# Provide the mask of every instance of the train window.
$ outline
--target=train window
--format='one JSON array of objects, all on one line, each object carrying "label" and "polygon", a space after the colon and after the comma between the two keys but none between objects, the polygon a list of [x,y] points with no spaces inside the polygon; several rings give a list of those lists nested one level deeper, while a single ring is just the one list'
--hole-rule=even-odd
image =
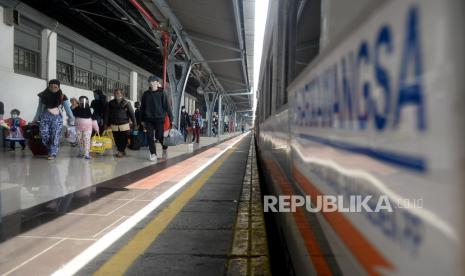
[{"label": "train window", "polygon": [[296,30],[295,44],[295,74],[290,78],[294,79],[319,53],[319,48],[321,28],[321,0],[312,0],[308,1],[300,1],[295,10],[297,22],[295,32]]},{"label": "train window", "polygon": [[267,88],[267,108],[266,117],[269,117],[272,113],[272,103],[273,94],[276,90],[275,88],[274,90],[273,75],[273,56],[270,56],[267,63],[268,63],[268,67],[267,65],[268,70],[267,79],[268,83]]}]

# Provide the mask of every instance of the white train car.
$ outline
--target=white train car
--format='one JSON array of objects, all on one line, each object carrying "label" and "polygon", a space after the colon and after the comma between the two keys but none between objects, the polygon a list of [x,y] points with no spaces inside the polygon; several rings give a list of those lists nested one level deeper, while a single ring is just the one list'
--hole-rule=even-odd
[{"label": "white train car", "polygon": [[[276,247],[284,248],[280,261],[273,262],[276,270],[296,275],[461,275],[465,273],[463,262],[463,242],[465,166],[465,68],[465,2],[460,0],[310,1],[271,1],[261,72],[256,123],[256,136],[262,173],[266,179],[266,194],[278,196],[310,196],[314,207],[320,197],[331,195],[357,206],[353,198],[365,199],[365,206],[373,208],[349,208],[330,211],[311,212],[302,206],[294,211],[266,213],[267,219],[274,226],[272,232],[279,237]],[[374,211],[380,202],[391,207]]]}]

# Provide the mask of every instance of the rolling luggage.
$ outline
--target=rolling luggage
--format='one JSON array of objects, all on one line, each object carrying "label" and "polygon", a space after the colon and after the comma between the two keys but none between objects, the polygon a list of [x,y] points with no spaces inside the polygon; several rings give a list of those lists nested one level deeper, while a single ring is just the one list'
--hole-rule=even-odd
[{"label": "rolling luggage", "polygon": [[37,140],[37,138],[32,138],[28,140],[28,145],[30,148],[34,156],[43,156],[48,155],[48,150],[43,144],[40,138],[40,136]]},{"label": "rolling luggage", "polygon": [[23,127],[24,138],[28,139],[28,145],[32,152],[34,156],[44,155],[48,155],[48,149],[43,144],[40,135],[39,125],[37,124],[29,124]]},{"label": "rolling luggage", "polygon": [[42,144],[42,139],[40,138],[40,134],[39,125],[37,124],[28,124],[23,127],[23,130],[24,138],[28,139],[28,145],[34,155],[48,155],[48,151],[47,147]]}]

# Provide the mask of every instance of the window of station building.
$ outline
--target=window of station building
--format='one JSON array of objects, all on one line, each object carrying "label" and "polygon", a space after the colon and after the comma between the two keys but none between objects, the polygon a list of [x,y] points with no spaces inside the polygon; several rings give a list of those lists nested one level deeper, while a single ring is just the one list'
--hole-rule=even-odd
[{"label": "window of station building", "polygon": [[113,95],[115,89],[122,89],[125,97],[128,97],[129,95],[130,86],[129,84],[125,84],[111,79],[107,79],[106,85],[107,83],[106,89],[104,90],[107,94],[108,95]]},{"label": "window of station building", "polygon": [[106,87],[106,78],[103,76],[96,74],[92,74],[92,86],[93,90],[99,90],[104,91]]},{"label": "window of station building", "polygon": [[20,47],[15,45],[14,50],[14,72],[34,76],[39,76],[39,53],[34,52]]},{"label": "window of station building", "polygon": [[15,73],[23,74],[35,77],[40,77],[40,70],[41,36],[42,26],[25,17],[20,15],[19,24],[14,26],[14,69]]},{"label": "window of station building", "polygon": [[138,82],[137,86],[138,94],[138,100],[140,100],[143,94],[148,88],[148,77],[145,76],[139,73],[137,78]]},{"label": "window of station building", "polygon": [[130,82],[130,70],[118,64],[106,59],[95,53],[77,44],[72,42],[61,36],[58,36],[57,59],[57,76],[59,80],[70,85],[85,89],[94,90],[99,89],[108,95],[112,95],[115,88],[123,89],[125,96],[129,96]]},{"label": "window of station building", "polygon": [[75,67],[75,72],[74,85],[81,88],[90,89],[92,88],[91,73],[90,71],[84,70],[77,67]]},{"label": "window of station building", "polygon": [[57,77],[62,83],[71,85],[73,80],[73,66],[69,64],[63,62],[57,61]]}]

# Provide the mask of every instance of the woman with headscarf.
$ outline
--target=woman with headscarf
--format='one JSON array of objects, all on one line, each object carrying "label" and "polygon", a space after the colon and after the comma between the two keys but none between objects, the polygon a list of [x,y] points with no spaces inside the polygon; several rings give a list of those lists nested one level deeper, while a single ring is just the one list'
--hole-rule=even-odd
[{"label": "woman with headscarf", "polygon": [[62,109],[64,109],[68,117],[68,125],[74,125],[74,116],[70,107],[70,102],[60,88],[60,84],[59,80],[53,79],[49,81],[48,86],[45,90],[38,94],[39,102],[34,121],[40,121],[40,135],[42,142],[48,149],[48,160],[52,160],[56,158],[59,148],[60,137],[63,124]]}]

